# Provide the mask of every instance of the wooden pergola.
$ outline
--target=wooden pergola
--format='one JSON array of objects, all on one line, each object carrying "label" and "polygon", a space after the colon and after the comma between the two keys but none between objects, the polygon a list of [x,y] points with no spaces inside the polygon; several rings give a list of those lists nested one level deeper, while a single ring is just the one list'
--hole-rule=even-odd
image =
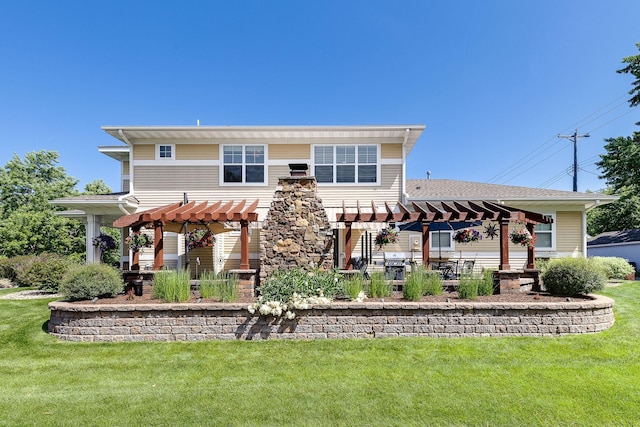
[{"label": "wooden pergola", "polygon": [[[248,227],[251,222],[257,221],[258,217],[256,210],[259,200],[257,199],[250,203],[245,199],[236,203],[232,200],[225,202],[220,201],[214,202],[205,201],[200,203],[194,201],[186,203],[179,202],[123,216],[113,222],[113,226],[119,228],[131,227],[136,232],[144,225],[151,224],[154,230],[154,270],[163,269],[163,231],[178,231],[187,224],[201,224],[222,223],[231,221],[240,223],[241,231],[241,251],[240,270],[249,270],[249,240]],[[139,253],[135,251],[131,265],[132,270],[139,270]]]},{"label": "wooden pergola", "polygon": [[[342,211],[336,214],[336,221],[345,223],[345,251],[347,268],[351,269],[352,244],[351,233],[353,223],[372,222],[384,223],[395,222],[419,222],[422,226],[422,262],[425,266],[429,264],[429,227],[432,222],[448,222],[452,223],[466,221],[494,221],[499,223],[500,251],[499,270],[510,270],[509,259],[509,236],[508,227],[510,222],[517,222],[525,224],[528,231],[533,235],[535,225],[540,223],[549,224],[553,222],[552,217],[487,201],[478,201],[463,200],[459,201],[450,201],[411,203],[411,209],[398,201],[392,209],[388,202],[384,202],[384,210],[378,208],[375,202],[371,202],[370,208],[361,206],[360,201],[356,201],[356,206],[348,208],[343,200]],[[535,269],[535,252],[533,247],[528,247],[527,254],[527,269]]]}]

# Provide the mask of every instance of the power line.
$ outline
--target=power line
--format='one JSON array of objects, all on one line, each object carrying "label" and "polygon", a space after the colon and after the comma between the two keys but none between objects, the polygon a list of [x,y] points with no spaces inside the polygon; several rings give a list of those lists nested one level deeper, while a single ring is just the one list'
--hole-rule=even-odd
[{"label": "power line", "polygon": [[590,133],[579,135],[577,130],[571,135],[562,135],[558,134],[558,138],[562,138],[571,139],[573,142],[573,159],[574,157],[573,164],[573,191],[576,192],[578,191],[577,186],[578,166],[577,157],[577,142],[579,138],[586,138],[590,137]]},{"label": "power line", "polygon": [[[550,138],[542,144],[495,175],[490,178],[487,182],[492,183],[496,183],[501,180],[505,183],[512,180],[522,174],[523,167],[540,155],[555,138]],[[626,92],[583,118],[562,132],[578,125],[584,126],[594,121],[616,109],[627,102],[625,101],[621,102],[617,104],[603,113],[593,118],[592,117],[604,110],[622,98],[628,95]],[[629,113],[629,111],[592,130],[593,131],[601,128]],[[507,179],[508,176],[518,170],[520,173]],[[531,169],[540,163],[539,162],[531,166],[527,166],[525,170]],[[548,155],[545,159],[549,159]],[[558,153],[559,151],[554,152]]]}]

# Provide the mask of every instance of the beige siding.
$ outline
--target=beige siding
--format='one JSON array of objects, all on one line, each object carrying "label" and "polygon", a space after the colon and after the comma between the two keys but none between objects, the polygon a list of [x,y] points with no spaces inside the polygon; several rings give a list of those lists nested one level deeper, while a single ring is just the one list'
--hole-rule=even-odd
[{"label": "beige siding", "polygon": [[[191,274],[192,278],[196,278],[196,266],[197,268],[197,273],[198,277],[203,273],[208,271],[213,272],[214,271],[213,258],[213,247],[200,247],[189,250],[189,267]],[[200,261],[200,265],[197,265],[197,259],[201,260]]]},{"label": "beige siding", "polygon": [[123,161],[121,164],[121,174],[124,175],[129,175],[130,171],[130,162],[128,161]]},{"label": "beige siding", "polygon": [[137,144],[132,147],[133,151],[133,156],[134,160],[155,160],[155,145],[149,144]]},{"label": "beige siding", "polygon": [[556,248],[557,252],[568,253],[580,253],[582,245],[582,216],[581,212],[560,211],[556,213]]},{"label": "beige siding", "polygon": [[218,145],[210,144],[205,145],[199,144],[178,144],[176,147],[176,160],[219,160],[219,150]]},{"label": "beige siding", "polygon": [[370,202],[373,201],[380,203],[387,201],[393,204],[402,199],[401,183],[402,165],[381,165],[381,185],[376,186],[372,186],[361,184],[354,184],[345,186],[335,185],[318,185],[318,193],[322,200],[324,207],[341,207],[343,199],[348,206],[355,206],[356,200],[360,200],[366,206],[370,206]]},{"label": "beige siding", "polygon": [[381,144],[381,158],[386,159],[402,159],[402,146],[398,144]]},{"label": "beige siding", "polygon": [[273,144],[268,146],[268,154],[270,160],[275,159],[310,159],[310,145],[304,144]]}]

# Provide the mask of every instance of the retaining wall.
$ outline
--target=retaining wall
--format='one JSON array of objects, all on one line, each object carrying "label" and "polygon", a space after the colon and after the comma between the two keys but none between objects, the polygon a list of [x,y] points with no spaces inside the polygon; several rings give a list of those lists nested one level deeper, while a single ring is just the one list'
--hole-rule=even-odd
[{"label": "retaining wall", "polygon": [[467,302],[434,303],[414,302],[335,302],[325,305],[315,305],[311,309],[297,312],[296,319],[290,320],[249,314],[246,304],[177,304],[101,305],[54,302],[49,304],[51,314],[48,329],[50,333],[64,340],[93,342],[142,341],[192,341],[222,339],[231,340],[354,338],[393,337],[431,337],[552,336],[598,332],[613,326],[613,299],[594,295],[591,300],[575,300],[558,303],[489,303]]}]

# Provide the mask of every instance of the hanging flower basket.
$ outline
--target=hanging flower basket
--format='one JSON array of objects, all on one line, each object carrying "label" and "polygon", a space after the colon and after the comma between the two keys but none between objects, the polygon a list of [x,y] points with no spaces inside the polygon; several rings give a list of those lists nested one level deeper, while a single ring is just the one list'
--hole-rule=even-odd
[{"label": "hanging flower basket", "polygon": [[110,236],[101,232],[100,235],[92,239],[93,246],[99,248],[102,253],[107,250],[116,249],[117,247],[116,241]]},{"label": "hanging flower basket", "polygon": [[536,236],[531,234],[527,229],[518,229],[520,230],[515,230],[510,233],[510,239],[512,243],[522,245],[520,246],[534,247],[536,240]]},{"label": "hanging flower basket", "polygon": [[215,237],[211,231],[205,228],[196,228],[187,233],[186,238],[187,245],[189,250],[199,247],[210,247],[214,245],[215,241]]},{"label": "hanging flower basket", "polygon": [[153,244],[153,238],[146,234],[140,231],[136,231],[125,238],[125,243],[127,243],[133,252],[139,251],[142,248],[147,247],[151,247]]},{"label": "hanging flower basket", "polygon": [[384,228],[376,235],[375,242],[378,247],[381,248],[385,245],[395,243],[398,241],[398,230],[394,229]]},{"label": "hanging flower basket", "polygon": [[482,238],[481,234],[477,230],[466,228],[468,229],[462,229],[456,232],[453,239],[456,243],[467,244],[465,243],[476,242]]}]

